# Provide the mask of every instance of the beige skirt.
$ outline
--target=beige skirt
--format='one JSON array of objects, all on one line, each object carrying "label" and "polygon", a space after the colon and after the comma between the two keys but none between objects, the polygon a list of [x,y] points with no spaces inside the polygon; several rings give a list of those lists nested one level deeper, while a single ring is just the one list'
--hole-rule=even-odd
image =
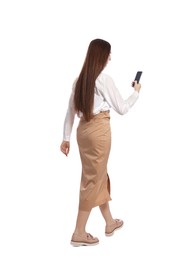
[{"label": "beige skirt", "polygon": [[89,122],[87,122],[81,118],[77,129],[77,139],[80,155],[82,166],[82,172],[80,188],[79,209],[84,211],[88,211],[94,207],[101,205],[111,200],[110,193],[110,182],[107,170],[107,164],[110,151],[111,143],[110,118],[109,112],[102,112],[94,116]]}]

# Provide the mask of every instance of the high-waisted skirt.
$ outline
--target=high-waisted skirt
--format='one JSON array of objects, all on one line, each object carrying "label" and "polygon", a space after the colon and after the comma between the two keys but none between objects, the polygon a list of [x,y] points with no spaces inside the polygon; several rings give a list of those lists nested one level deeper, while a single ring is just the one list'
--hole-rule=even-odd
[{"label": "high-waisted skirt", "polygon": [[102,112],[94,116],[89,122],[87,122],[81,118],[77,129],[77,139],[80,155],[82,166],[82,171],[80,187],[79,205],[79,209],[84,211],[88,211],[95,207],[103,204],[111,200],[110,193],[110,182],[107,170],[107,165],[110,151],[111,143],[110,116],[109,112]]}]

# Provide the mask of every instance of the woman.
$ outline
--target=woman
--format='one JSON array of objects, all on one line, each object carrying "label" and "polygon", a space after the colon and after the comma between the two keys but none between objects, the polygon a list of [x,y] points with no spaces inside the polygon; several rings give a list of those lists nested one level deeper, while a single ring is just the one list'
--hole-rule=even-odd
[{"label": "woman", "polygon": [[95,245],[99,243],[98,238],[94,237],[89,233],[86,232],[86,225],[91,211],[93,207],[99,206],[101,212],[106,224],[105,229],[105,236],[111,236],[115,231],[123,226],[123,221],[119,219],[114,219],[110,211],[109,202],[111,200],[110,193],[110,183],[107,171],[107,164],[110,151],[111,142],[110,121],[110,115],[109,110],[112,108],[118,113],[122,115],[128,112],[138,98],[141,85],[134,81],[134,92],[124,101],[110,76],[102,72],[111,58],[111,45],[107,41],[100,39],[95,39],[90,42],[84,63],[78,78],[74,82],[64,123],[64,132],[63,141],[61,145],[61,151],[67,156],[70,149],[70,137],[76,113],[80,119],[77,131],[77,139],[82,166],[82,173],[80,187],[80,193],[78,214],[75,229],[70,243],[75,246],[86,245]]}]

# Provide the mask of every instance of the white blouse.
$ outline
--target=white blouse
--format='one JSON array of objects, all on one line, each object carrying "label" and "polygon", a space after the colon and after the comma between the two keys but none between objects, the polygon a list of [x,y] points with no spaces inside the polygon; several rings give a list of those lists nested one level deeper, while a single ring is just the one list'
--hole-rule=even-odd
[{"label": "white blouse", "polygon": [[[111,108],[115,110],[118,113],[122,115],[127,113],[129,110],[135,103],[138,98],[139,94],[137,91],[134,91],[125,101],[122,97],[118,89],[117,89],[113,80],[111,77],[104,73],[101,73],[98,77],[95,83],[95,88],[94,103],[93,114],[97,114],[101,111],[107,111]],[[68,141],[70,141],[71,134],[74,121],[74,120],[76,113],[74,106],[74,95],[75,87],[77,80],[78,79],[76,79],[73,84],[72,91],[69,101],[69,103],[64,123],[63,140]],[[82,116],[82,112],[76,114],[80,119]]]}]

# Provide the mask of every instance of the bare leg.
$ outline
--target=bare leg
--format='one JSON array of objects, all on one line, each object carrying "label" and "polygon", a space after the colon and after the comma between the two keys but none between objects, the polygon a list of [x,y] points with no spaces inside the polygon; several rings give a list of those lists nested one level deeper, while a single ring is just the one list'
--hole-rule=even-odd
[{"label": "bare leg", "polygon": [[91,210],[89,211],[84,211],[78,210],[78,214],[77,218],[76,225],[74,233],[80,235],[82,235],[86,233],[85,227],[86,228],[87,221],[89,217]]},{"label": "bare leg", "polygon": [[99,206],[101,212],[103,217],[105,220],[107,226],[110,225],[114,224],[115,222],[115,220],[114,220],[110,211],[109,204],[107,201],[106,203]]},{"label": "bare leg", "polygon": [[111,212],[110,211],[109,204],[108,202],[104,204],[99,206],[100,208],[100,210],[105,220],[106,224],[105,230],[105,234],[106,236],[110,236],[113,235],[114,231],[115,231],[122,227],[124,223],[122,220],[118,219],[113,219]]}]

